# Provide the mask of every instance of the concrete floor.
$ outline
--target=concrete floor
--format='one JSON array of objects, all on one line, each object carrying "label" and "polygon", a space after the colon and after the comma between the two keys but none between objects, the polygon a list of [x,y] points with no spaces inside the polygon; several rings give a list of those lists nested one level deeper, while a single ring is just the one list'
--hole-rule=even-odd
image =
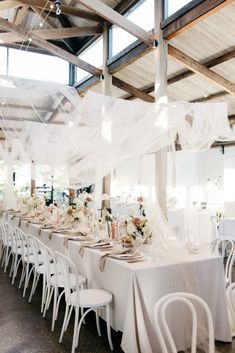
[{"label": "concrete floor", "polygon": [[[37,290],[31,304],[28,303],[28,299],[29,291],[26,295],[26,299],[22,298],[22,290],[17,289],[18,279],[13,287],[9,277],[0,270],[0,353],[70,353],[73,333],[73,318],[61,344],[58,341],[63,319],[63,307],[61,307],[60,314],[56,325],[55,332],[52,333],[50,329],[51,323],[51,309],[48,313],[44,320],[40,313],[41,287]],[[106,327],[102,321],[101,326],[103,336],[99,337],[96,330],[94,312],[87,315],[86,324],[82,328],[79,342],[79,346],[76,352],[83,353],[105,353],[110,351],[105,329]],[[121,333],[117,333],[112,330],[112,335],[115,353],[122,353],[120,346],[121,338]]]},{"label": "concrete floor", "polygon": [[[63,307],[61,309],[54,334],[50,331],[51,319],[51,309],[48,313],[44,320],[40,313],[41,288],[38,288],[37,292],[33,298],[31,305],[27,300],[29,293],[24,300],[22,297],[22,290],[17,289],[18,279],[16,280],[16,284],[12,287],[9,277],[0,270],[0,353],[70,353],[71,349],[73,322],[72,320],[67,332],[65,334],[63,343],[59,344],[58,339],[63,318]],[[104,324],[102,321],[102,327],[103,337],[98,337],[95,324],[95,315],[92,313],[87,316],[86,325],[82,327],[78,349],[75,351],[81,353],[103,353],[110,352]],[[224,353],[235,353],[235,339],[232,344],[216,343],[217,352]],[[114,346],[114,353],[122,353],[120,346],[121,338],[121,334],[112,331],[112,335]]]}]

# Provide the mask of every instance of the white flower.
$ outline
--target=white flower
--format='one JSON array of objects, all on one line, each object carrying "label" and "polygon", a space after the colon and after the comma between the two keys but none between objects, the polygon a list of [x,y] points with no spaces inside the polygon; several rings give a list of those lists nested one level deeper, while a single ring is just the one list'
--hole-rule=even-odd
[{"label": "white flower", "polygon": [[107,201],[111,198],[110,197],[107,193],[103,193],[105,194],[102,194],[101,199],[101,201]]},{"label": "white flower", "polygon": [[152,235],[152,231],[150,226],[149,226],[147,222],[143,228],[142,228],[144,235],[144,237],[148,238],[149,237]]},{"label": "white flower", "polygon": [[128,223],[127,228],[127,232],[129,235],[134,234],[135,231],[136,233],[136,228],[132,222],[130,223]]}]

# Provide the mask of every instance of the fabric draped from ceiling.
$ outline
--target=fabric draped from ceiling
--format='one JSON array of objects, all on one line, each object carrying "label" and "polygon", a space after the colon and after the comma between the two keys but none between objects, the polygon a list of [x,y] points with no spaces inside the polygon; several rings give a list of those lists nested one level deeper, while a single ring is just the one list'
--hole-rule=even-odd
[{"label": "fabric draped from ceiling", "polygon": [[[166,104],[129,101],[117,98],[101,95],[90,91],[86,93],[84,97],[80,97],[74,88],[58,84],[39,82],[35,81],[0,77],[0,95],[3,102],[0,106],[0,127],[5,130],[6,138],[5,144],[0,145],[0,157],[5,160],[10,168],[15,164],[32,161],[36,164],[48,164],[53,168],[62,166],[70,179],[85,184],[89,184],[106,175],[120,162],[133,157],[155,152],[166,146],[173,148],[177,137],[182,149],[204,150],[209,148],[214,141],[225,141],[235,139],[235,134],[230,127],[227,115],[227,103],[197,103],[177,102]],[[8,129],[12,122],[7,119],[15,114],[24,119],[20,130],[15,128]],[[163,234],[167,232],[168,227],[162,216],[160,216],[162,224]],[[161,214],[158,204],[156,213]]]}]

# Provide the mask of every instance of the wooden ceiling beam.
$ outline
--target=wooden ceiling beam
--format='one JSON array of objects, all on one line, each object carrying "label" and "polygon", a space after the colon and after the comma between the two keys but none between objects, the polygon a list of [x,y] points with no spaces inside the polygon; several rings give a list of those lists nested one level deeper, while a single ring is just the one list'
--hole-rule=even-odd
[{"label": "wooden ceiling beam", "polygon": [[51,21],[47,13],[46,13],[42,10],[34,6],[31,6],[31,8],[39,17],[42,23],[46,22],[46,24],[47,24],[49,28],[53,29],[58,28],[54,23],[55,22]]},{"label": "wooden ceiling beam", "polygon": [[[89,64],[75,56],[76,55],[71,54],[64,50],[48,42],[37,35],[35,34],[32,38],[32,43],[39,47],[40,47],[57,56],[86,71],[96,76],[100,76],[102,73],[102,71],[94,66]],[[0,18],[0,27],[1,27],[7,31],[9,31],[16,34],[20,36],[24,39],[28,38],[28,31],[25,30],[14,25],[6,20]]]},{"label": "wooden ceiling beam", "polygon": [[119,3],[118,3],[114,9],[115,9],[115,11],[121,14],[125,13],[130,9],[136,4],[140,1],[138,0],[123,0]]},{"label": "wooden ceiling beam", "polygon": [[233,0],[193,0],[186,5],[181,9],[171,16],[165,20],[163,22],[161,26],[163,30],[163,34],[164,38],[169,40],[175,37],[211,15],[217,12],[225,6],[233,2]]},{"label": "wooden ceiling beam", "polygon": [[[1,110],[10,109],[16,109],[19,111],[32,111],[32,106],[30,106],[30,102],[29,101],[29,105],[5,103],[3,97],[3,102],[0,103],[0,112]],[[35,110],[39,112],[52,113],[56,112],[56,110],[51,108],[41,107],[37,106],[33,106]],[[68,114],[70,113],[69,110],[64,113]]]},{"label": "wooden ceiling beam", "polygon": [[101,1],[99,0],[77,0],[75,1],[83,5],[96,13],[107,21],[112,23],[123,29],[137,38],[148,45],[152,45],[154,38],[154,36],[147,31],[142,28],[129,20],[125,17],[123,16]]},{"label": "wooden ceiling beam", "polygon": [[208,80],[215,85],[216,85],[229,93],[233,95],[235,95],[235,84],[213,71],[209,69],[204,65],[201,64],[195,60],[169,44],[168,45],[168,55],[173,59],[190,70],[202,77]]},{"label": "wooden ceiling beam", "polygon": [[[215,58],[202,62],[202,64],[209,68],[213,67],[229,60],[235,58],[235,49],[233,49],[228,52],[222,55],[220,55]],[[195,75],[195,73],[190,70],[185,71],[168,78],[167,83],[169,85],[173,84],[181,80],[189,77],[193,75]],[[141,88],[141,90],[146,93],[150,93],[154,91],[154,83],[153,83]],[[124,98],[130,100],[136,99],[135,98],[135,97],[131,95]],[[223,95],[227,94],[227,92],[222,92],[224,93]]]},{"label": "wooden ceiling beam", "polygon": [[[86,19],[91,20],[95,22],[103,22],[103,21],[102,17],[96,15],[88,11],[81,10],[75,7],[70,6],[61,4],[63,5],[60,6],[61,12],[61,13],[69,15]],[[20,2],[28,5],[42,9],[45,11],[54,12],[55,14],[56,10],[56,9],[53,1],[41,0],[20,0]]]},{"label": "wooden ceiling beam", "polygon": [[27,4],[26,6],[22,6],[21,8],[17,10],[17,13],[13,23],[18,26],[19,26],[23,25],[24,21],[25,21],[28,14],[28,11],[29,7]]},{"label": "wooden ceiling beam", "polygon": [[[22,123],[23,122],[30,122],[41,123],[39,124],[43,123],[45,124],[49,123],[46,121],[45,122],[41,121],[31,118],[20,117],[4,116],[4,120],[9,121],[14,121]],[[55,121],[52,123],[49,124],[61,125],[65,125],[65,123],[60,121]],[[1,122],[1,117],[0,120]]]},{"label": "wooden ceiling beam", "polygon": [[114,76],[112,76],[112,84],[116,87],[130,94],[136,96],[134,97],[139,98],[144,101],[153,103],[155,102],[155,98],[152,96],[143,92],[140,90],[129,84]]},{"label": "wooden ceiling beam", "polygon": [[[62,28],[48,29],[34,30],[30,32],[34,37],[34,33],[40,37],[46,40],[50,39],[55,40],[67,38],[71,38],[81,36],[87,36],[97,34],[99,34],[103,32],[102,26],[98,25],[99,26],[79,27]],[[0,39],[1,43],[11,43],[22,42],[22,37],[16,34],[9,32],[5,33],[0,33]]]},{"label": "wooden ceiling beam", "polygon": [[204,102],[215,99],[223,97],[229,94],[229,93],[225,91],[221,91],[210,95],[206,95],[190,101],[192,103],[199,103]]},{"label": "wooden ceiling beam", "polygon": [[17,8],[22,6],[22,3],[18,2],[20,1],[8,0],[3,0],[5,1],[0,1],[0,11],[12,8]]},{"label": "wooden ceiling beam", "polygon": [[[218,65],[231,59],[235,58],[235,49],[232,49],[232,50],[228,52],[213,59],[207,60],[203,62],[201,63],[208,68],[210,68]],[[195,73],[190,70],[187,70],[168,79],[168,85],[172,84],[186,78],[191,76],[195,74]]]}]

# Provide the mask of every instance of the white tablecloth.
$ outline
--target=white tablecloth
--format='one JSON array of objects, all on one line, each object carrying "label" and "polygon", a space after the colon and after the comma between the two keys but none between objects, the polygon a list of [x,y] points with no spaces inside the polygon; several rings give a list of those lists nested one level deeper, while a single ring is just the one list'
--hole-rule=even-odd
[{"label": "white tablecloth", "polygon": [[[43,229],[39,238],[53,249],[67,253],[76,264],[80,272],[87,276],[89,288],[103,288],[113,293],[113,301],[111,313],[112,317],[112,327],[123,332],[121,345],[125,353],[160,353],[153,326],[153,319],[152,314],[154,305],[159,298],[168,293],[176,291],[186,291],[197,294],[207,302],[212,312],[215,328],[215,338],[224,341],[231,341],[231,332],[229,324],[226,305],[222,263],[221,258],[210,254],[203,250],[198,254],[189,254],[182,248],[176,249],[170,246],[166,252],[160,251],[157,259],[140,263],[130,264],[124,261],[107,258],[104,271],[100,272],[98,265],[100,256],[104,253],[102,251],[85,248],[83,259],[79,253],[80,241],[68,241],[68,250],[63,244],[63,236],[59,234],[53,234],[49,241],[48,235],[50,231]],[[185,334],[183,329],[183,321],[188,327],[188,316],[172,309],[170,321],[175,334],[178,351],[187,347]],[[39,226],[29,225],[26,232],[37,235]],[[21,226],[24,231],[25,225],[22,221]],[[18,219],[14,219],[15,225]]]}]

